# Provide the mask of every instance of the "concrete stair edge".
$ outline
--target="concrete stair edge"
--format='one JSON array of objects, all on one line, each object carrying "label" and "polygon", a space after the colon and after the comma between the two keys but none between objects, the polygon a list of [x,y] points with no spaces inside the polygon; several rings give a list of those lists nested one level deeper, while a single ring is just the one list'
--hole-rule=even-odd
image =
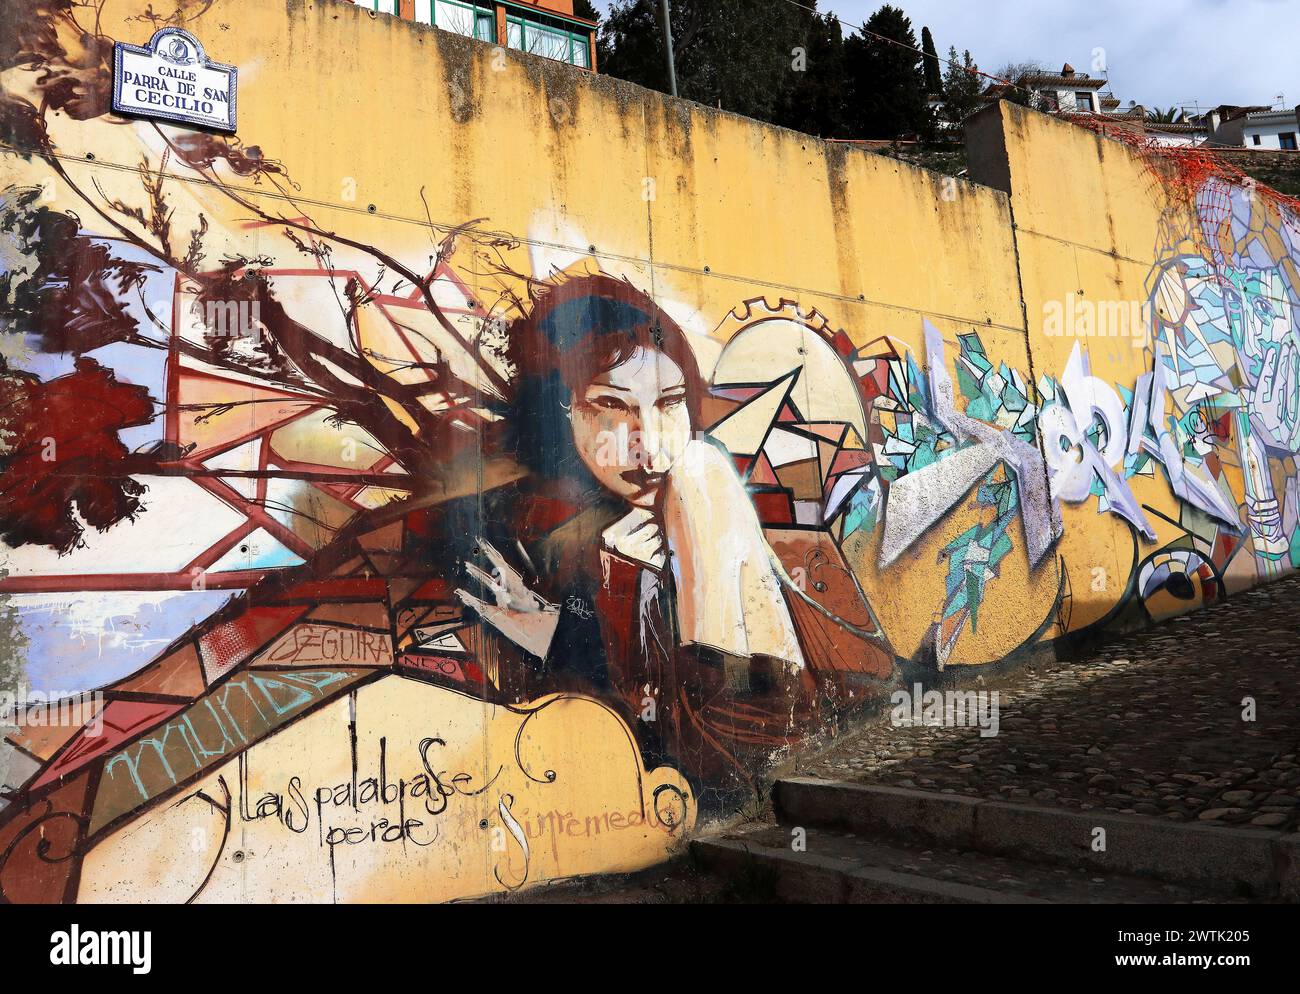
[{"label": "concrete stair edge", "polygon": [[[1094,811],[1082,812],[885,786],[792,777],[778,780],[773,788],[773,804],[778,819],[786,824],[880,834],[901,839],[923,839],[944,846],[1033,861],[1150,878],[1209,889],[1228,896],[1258,896],[1300,900],[1300,834],[1180,824],[1147,817]],[[1094,829],[1105,829],[1106,851],[1093,851]]]},{"label": "concrete stair edge", "polygon": [[762,866],[773,872],[773,895],[786,903],[1010,904],[1049,904],[1045,900],[1009,894],[959,882],[940,880],[915,874],[862,865],[843,859],[765,846],[756,846],[740,838],[714,838],[695,839],[691,848],[696,860],[708,870],[738,874],[753,866]]}]

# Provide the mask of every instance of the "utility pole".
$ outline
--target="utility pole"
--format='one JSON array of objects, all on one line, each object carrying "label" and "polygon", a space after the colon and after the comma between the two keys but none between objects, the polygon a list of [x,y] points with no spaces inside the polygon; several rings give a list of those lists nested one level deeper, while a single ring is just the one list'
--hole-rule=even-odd
[{"label": "utility pole", "polygon": [[673,97],[678,97],[678,92],[675,71],[673,46],[672,42],[669,4],[669,0],[661,0],[662,22],[666,53],[670,92]]}]

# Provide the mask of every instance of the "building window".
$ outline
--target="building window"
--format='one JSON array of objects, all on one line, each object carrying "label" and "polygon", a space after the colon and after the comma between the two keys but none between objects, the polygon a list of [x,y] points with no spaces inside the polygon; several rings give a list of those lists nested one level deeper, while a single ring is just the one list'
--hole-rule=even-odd
[{"label": "building window", "polygon": [[1029,99],[1031,108],[1050,113],[1060,110],[1060,94],[1055,91],[1039,90],[1032,90]]},{"label": "building window", "polygon": [[1253,145],[1257,146],[1261,145],[1261,135],[1255,133],[1252,137]]},{"label": "building window", "polygon": [[1094,108],[1092,94],[1086,91],[1084,92],[1077,92],[1075,95],[1076,109],[1087,112],[1093,112]]},{"label": "building window", "polygon": [[1279,135],[1280,147],[1285,150],[1297,150],[1297,133],[1283,133]]},{"label": "building window", "polygon": [[590,68],[588,34],[573,32],[559,21],[525,18],[511,14],[507,16],[507,44],[510,48],[540,55],[584,68]]},{"label": "building window", "polygon": [[364,8],[381,13],[395,15],[399,15],[399,0],[352,0],[355,4]]},{"label": "building window", "polygon": [[496,42],[495,15],[492,8],[463,0],[416,0],[414,18],[419,23],[432,24],[442,30],[490,42]]}]

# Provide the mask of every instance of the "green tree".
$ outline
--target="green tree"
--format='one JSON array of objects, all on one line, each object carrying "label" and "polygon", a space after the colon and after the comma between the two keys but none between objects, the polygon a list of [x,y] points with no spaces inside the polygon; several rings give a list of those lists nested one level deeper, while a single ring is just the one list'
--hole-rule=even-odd
[{"label": "green tree", "polygon": [[910,20],[900,8],[885,4],[864,24],[865,32],[855,33],[845,40],[846,77],[849,93],[848,127],[853,130],[853,137],[872,139],[893,139],[912,134],[929,137],[933,123],[927,105],[920,54]]},{"label": "green tree", "polygon": [[944,117],[951,122],[960,123],[983,104],[984,78],[978,74],[978,67],[968,49],[963,52],[960,61],[955,47],[950,47],[948,65],[943,81]]},{"label": "green tree", "polygon": [[[807,12],[792,4],[767,0],[669,0],[679,95],[685,98],[767,121],[774,120],[796,83],[797,49],[804,49],[811,20]],[[669,88],[657,0],[613,0],[601,30],[602,71],[665,92]]]},{"label": "green tree", "polygon": [[936,95],[942,93],[942,80],[940,63],[934,41],[929,28],[925,26],[922,31],[923,68],[924,82],[927,95]]},{"label": "green tree", "polygon": [[787,89],[783,103],[774,123],[821,137],[843,137],[845,133],[846,94],[845,83],[844,37],[839,20],[833,13],[811,14],[807,30],[805,54],[802,67],[796,66],[792,85]]}]

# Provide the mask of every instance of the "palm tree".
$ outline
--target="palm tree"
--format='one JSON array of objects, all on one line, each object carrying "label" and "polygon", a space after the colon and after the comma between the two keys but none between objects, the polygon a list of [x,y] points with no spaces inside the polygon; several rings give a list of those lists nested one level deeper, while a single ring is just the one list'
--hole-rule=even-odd
[{"label": "palm tree", "polygon": [[1168,124],[1181,123],[1184,117],[1184,111],[1180,108],[1172,106],[1163,109],[1156,106],[1146,112],[1146,120],[1151,123],[1163,123]]}]

